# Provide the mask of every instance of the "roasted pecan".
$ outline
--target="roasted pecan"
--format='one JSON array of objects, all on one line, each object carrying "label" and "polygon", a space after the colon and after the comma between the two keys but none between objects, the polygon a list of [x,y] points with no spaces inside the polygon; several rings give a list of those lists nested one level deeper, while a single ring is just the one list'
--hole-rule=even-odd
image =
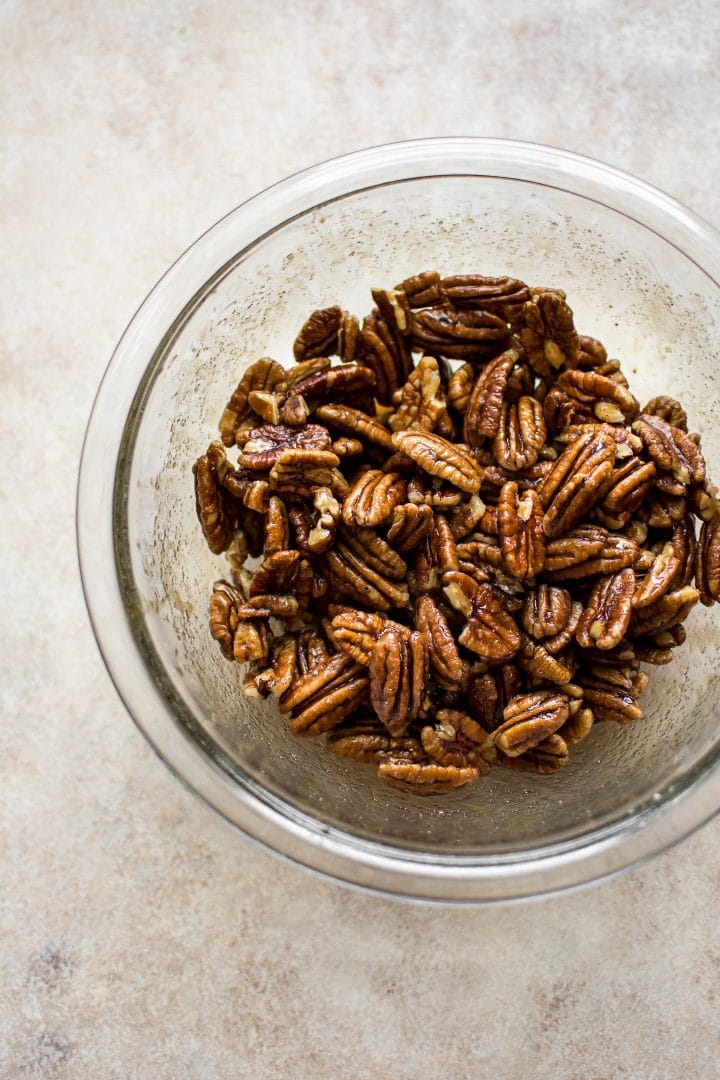
[{"label": "roasted pecan", "polygon": [[391,760],[380,764],[378,768],[378,777],[396,789],[413,794],[424,795],[443,794],[470,783],[479,777],[478,769],[472,766],[461,767],[453,766],[442,766],[433,762],[428,764]]},{"label": "roasted pecan", "polygon": [[524,638],[516,659],[517,666],[529,676],[533,681],[532,685],[538,684],[535,680],[555,683],[563,687],[570,680],[572,673],[570,667],[552,654],[545,646],[528,638]]},{"label": "roasted pecan", "polygon": [[306,424],[310,411],[305,399],[300,395],[294,394],[290,394],[281,405],[279,412],[279,422],[285,425],[295,427],[301,427]]},{"label": "roasted pecan", "polygon": [[459,569],[457,546],[451,529],[445,517],[440,514],[435,514],[433,524],[428,535],[428,542],[433,565],[442,572]]},{"label": "roasted pecan", "polygon": [[246,439],[239,457],[239,468],[265,472],[269,471],[278,460],[281,454],[287,450],[328,451],[331,443],[330,436],[326,429],[318,425],[310,424],[298,429],[283,425],[267,425],[248,431]]},{"label": "roasted pecan", "polygon": [[266,556],[281,550],[286,550],[290,548],[290,529],[285,503],[278,496],[271,496],[268,501],[268,506],[265,518],[263,553]]},{"label": "roasted pecan", "polygon": [[658,469],[669,472],[683,485],[695,484],[702,485],[705,480],[705,463],[699,447],[686,432],[669,424],[659,416],[643,414],[632,426],[632,430],[641,438]]},{"label": "roasted pecan", "polygon": [[444,482],[421,471],[408,482],[407,490],[409,503],[420,506],[426,506],[443,510],[451,510],[461,504],[465,493],[450,483]]},{"label": "roasted pecan", "polygon": [[389,419],[390,428],[394,431],[413,429],[428,431],[434,431],[442,414],[447,408],[441,388],[441,376],[437,361],[434,357],[423,356],[418,362],[405,384],[394,396],[396,403],[396,410]]},{"label": "roasted pecan", "polygon": [[286,635],[273,644],[271,665],[253,678],[250,685],[246,684],[245,695],[266,698],[271,695],[278,698],[287,692],[295,678],[297,670],[296,659],[296,639],[290,635]]},{"label": "roasted pecan", "polygon": [[340,463],[338,457],[330,451],[306,449],[286,449],[281,452],[271,470],[269,476],[270,485],[274,490],[297,497],[312,498],[318,488],[330,488],[335,494],[342,495],[347,486],[335,467]]},{"label": "roasted pecan", "polygon": [[312,358],[338,355],[345,361],[350,361],[354,357],[359,337],[359,327],[358,320],[336,306],[314,311],[305,322],[294,342],[293,350],[296,360],[301,361]]},{"label": "roasted pecan", "polygon": [[498,430],[493,443],[493,452],[496,462],[502,467],[510,471],[518,471],[534,465],[545,442],[547,434],[542,407],[533,397],[522,396],[514,403],[503,402]]},{"label": "roasted pecan", "polygon": [[667,542],[655,556],[652,563],[644,577],[636,586],[632,599],[632,606],[636,608],[644,607],[653,603],[666,593],[683,567],[680,559],[676,553],[672,543]]},{"label": "roasted pecan", "polygon": [[307,537],[307,549],[314,555],[322,555],[331,545],[335,535],[336,527],[340,517],[341,508],[340,504],[328,487],[320,487],[315,490],[313,497],[313,506],[317,513],[317,518]]},{"label": "roasted pecan", "polygon": [[570,616],[572,605],[572,596],[567,590],[547,585],[540,585],[528,594],[524,601],[520,616],[523,627],[531,637],[541,640],[555,636],[566,626]]},{"label": "roasted pecan", "polygon": [[595,433],[589,431],[579,437],[565,449],[542,482],[539,491],[540,499],[546,511],[543,525],[546,536],[552,538],[561,536],[575,526],[604,495],[611,479],[615,455],[615,443],[602,430]]},{"label": "roasted pecan", "polygon": [[584,693],[584,701],[597,721],[611,721],[624,725],[641,719],[643,714],[634,695],[630,691],[603,681],[581,676]]},{"label": "roasted pecan", "polygon": [[524,305],[530,298],[530,290],[522,281],[509,277],[486,277],[479,275],[457,275],[442,279],[441,285],[444,296],[458,307],[468,306],[499,315],[505,323],[513,324],[518,320]]},{"label": "roasted pecan", "polygon": [[350,609],[333,616],[331,625],[333,640],[338,649],[350,656],[358,663],[369,665],[374,645],[377,638],[387,624],[385,618],[374,612],[367,612]]},{"label": "roasted pecan", "polygon": [[397,552],[381,537],[374,530],[359,528],[349,528],[343,525],[340,530],[340,545],[351,551],[369,568],[381,574],[389,580],[400,582],[405,579],[407,572],[407,564]]},{"label": "roasted pecan", "polygon": [[221,580],[214,583],[213,592],[210,603],[210,627],[212,635],[219,643],[223,653],[227,659],[233,659],[233,639],[239,623],[238,608],[242,605],[244,598],[236,588],[229,583]]},{"label": "roasted pecan", "polygon": [[707,606],[720,599],[720,516],[717,515],[710,520],[703,523],[697,548],[695,576],[701,602]]},{"label": "roasted pecan", "polygon": [[360,475],[346,495],[342,507],[342,519],[348,526],[372,527],[382,524],[391,518],[396,507],[405,501],[407,493],[405,481],[396,473],[385,473],[380,470],[370,469]]},{"label": "roasted pecan", "polygon": [[580,335],[578,339],[579,347],[576,361],[577,367],[588,368],[598,368],[605,364],[607,360],[607,351],[600,341],[592,337],[584,335]]},{"label": "roasted pecan", "polygon": [[655,465],[651,462],[645,462],[634,456],[621,458],[612,475],[611,484],[602,502],[602,508],[610,514],[621,512],[633,512],[647,499],[656,475]]},{"label": "roasted pecan", "polygon": [[470,446],[482,446],[485,437],[494,438],[497,434],[500,427],[503,401],[510,373],[519,355],[517,349],[510,349],[486,364],[477,377],[469,398],[464,418],[463,437]]},{"label": "roasted pecan", "polygon": [[357,457],[364,454],[365,448],[362,442],[358,439],[346,436],[341,436],[333,440],[331,448],[341,459]]},{"label": "roasted pecan", "polygon": [[250,589],[250,596],[257,596],[262,594],[283,593],[290,593],[294,591],[301,557],[301,552],[294,550],[281,550],[268,555],[254,573]]},{"label": "roasted pecan", "polygon": [[685,432],[688,430],[686,413],[679,402],[672,397],[661,395],[651,399],[642,410],[644,415],[651,415],[658,416],[668,424]]},{"label": "roasted pecan", "polygon": [[391,759],[396,762],[419,762],[425,757],[421,744],[416,738],[409,736],[393,738],[376,722],[369,720],[338,728],[327,734],[326,745],[336,755],[367,764],[377,764]]},{"label": "roasted pecan", "polygon": [[469,562],[475,565],[484,567],[491,566],[497,568],[503,566],[503,554],[498,540],[492,536],[487,536],[482,539],[465,541],[458,545],[458,554],[461,561]]},{"label": "roasted pecan", "polygon": [[409,630],[391,622],[382,630],[374,644],[369,666],[371,703],[376,714],[392,736],[397,737],[405,734],[408,724],[417,717],[422,700],[428,668],[428,647],[424,635]]},{"label": "roasted pecan", "polygon": [[287,594],[259,594],[245,601],[238,609],[238,618],[242,620],[260,620],[272,617],[283,619],[292,619],[298,614],[299,606],[298,597]]},{"label": "roasted pecan", "polygon": [[551,691],[538,691],[514,696],[503,710],[503,723],[491,733],[499,750],[509,757],[516,757],[530,750],[554,733],[569,719],[569,699],[565,694]]},{"label": "roasted pecan", "polygon": [[460,445],[452,444],[437,434],[417,431],[404,431],[393,434],[393,443],[395,447],[414,461],[427,473],[451,484],[463,491],[474,493],[479,490],[482,480],[482,471],[470,453]]},{"label": "roasted pecan", "polygon": [[433,512],[430,506],[407,503],[395,507],[387,537],[391,544],[400,552],[407,552],[418,546],[427,534],[432,524],[433,518]]},{"label": "roasted pecan", "polygon": [[440,275],[432,270],[409,277],[395,287],[395,291],[403,291],[411,308],[425,307],[437,303],[442,297],[442,291],[440,285]]},{"label": "roasted pecan", "polygon": [[233,655],[235,660],[241,664],[253,661],[263,660],[268,657],[270,648],[271,636],[267,621],[263,620],[240,621],[234,633],[233,640]]},{"label": "roasted pecan", "polygon": [[224,491],[219,482],[216,459],[210,451],[198,459],[193,467],[195,487],[196,513],[211,552],[219,554],[226,550],[230,545],[237,526],[237,514],[235,501],[230,494]]},{"label": "roasted pecan", "polygon": [[389,405],[396,390],[405,383],[412,368],[410,347],[406,336],[395,327],[389,325],[379,313],[364,318],[362,329],[362,338],[364,350],[364,362],[374,371],[376,378],[375,395],[378,401],[385,405]]},{"label": "roasted pecan", "polygon": [[699,591],[691,586],[687,585],[665,594],[658,600],[648,606],[634,609],[631,621],[631,629],[633,634],[639,636],[653,635],[671,628],[684,621],[687,615],[700,597]]},{"label": "roasted pecan", "polygon": [[423,749],[429,758],[441,765],[461,767],[468,765],[474,765],[481,774],[489,771],[490,766],[497,758],[497,751],[493,740],[483,728],[468,715],[458,710],[450,709],[441,709],[435,714],[435,725],[427,725],[421,729],[420,737]]},{"label": "roasted pecan", "polygon": [[568,746],[564,738],[559,733],[555,733],[544,740],[532,749],[516,757],[500,754],[498,759],[500,764],[510,769],[541,774],[549,774],[567,765],[569,761]]},{"label": "roasted pecan", "polygon": [[429,594],[418,597],[415,612],[415,627],[426,639],[429,652],[429,662],[437,677],[446,687],[459,685],[463,677],[463,665],[453,635],[446,618],[436,601]]},{"label": "roasted pecan", "polygon": [[327,663],[331,654],[326,641],[322,634],[312,629],[307,629],[299,634],[297,641],[297,669],[300,675],[304,675],[318,667]]},{"label": "roasted pecan", "polygon": [[469,363],[465,363],[449,378],[447,390],[447,404],[457,412],[464,414],[467,408],[476,378],[476,371],[473,365]]},{"label": "roasted pecan", "polygon": [[364,606],[373,608],[379,611],[387,611],[394,607],[405,607],[409,599],[408,587],[405,583],[399,584],[389,579],[385,573],[379,573],[370,566],[345,545],[339,544],[324,556],[324,569],[338,597],[346,597]]},{"label": "roasted pecan", "polygon": [[283,389],[286,382],[286,373],[282,366],[269,358],[264,358],[254,363],[247,369],[226,406],[219,423],[219,429],[223,443],[228,447],[234,444],[236,435],[242,424],[253,416],[253,410],[249,403],[249,394],[254,391],[279,392]]},{"label": "roasted pecan", "polygon": [[376,420],[360,410],[353,408],[348,405],[334,403],[321,405],[317,410],[316,416],[331,428],[343,432],[348,435],[354,436],[368,444],[378,446],[389,453],[393,452],[392,434]]},{"label": "roasted pecan", "polygon": [[496,662],[508,659],[516,653],[521,643],[520,633],[512,617],[507,613],[504,595],[500,589],[490,584],[481,584],[475,587],[468,623],[461,632],[458,639],[461,645],[485,659]]},{"label": "roasted pecan", "polygon": [[280,712],[291,713],[293,717],[290,729],[293,734],[305,736],[316,735],[335,726],[358,709],[367,697],[368,677],[364,668],[345,655],[334,655],[323,664],[317,665],[295,681],[290,690],[280,699]]},{"label": "roasted pecan", "polygon": [[591,593],[585,609],[579,621],[576,633],[576,639],[582,648],[614,649],[623,638],[629,626],[632,607],[632,600],[635,589],[635,576],[632,568],[627,568],[597,581]]},{"label": "roasted pecan", "polygon": [[640,549],[634,541],[622,535],[613,535],[599,525],[578,526],[560,538],[547,541],[545,551],[545,567],[546,577],[553,582],[579,580],[615,572],[634,565],[640,554]]},{"label": "roasted pecan", "polygon": [[499,540],[504,566],[507,572],[518,580],[532,582],[544,568],[545,549],[543,529],[543,509],[537,493],[531,490],[520,495],[517,483],[506,482],[501,489],[497,516]]},{"label": "roasted pecan", "polygon": [[340,402],[346,399],[365,398],[375,385],[376,379],[375,372],[365,365],[353,363],[320,371],[295,384],[293,389],[295,394],[301,396],[310,406],[329,401]]},{"label": "roasted pecan", "polygon": [[497,533],[497,518],[495,509],[486,507],[482,499],[476,494],[471,496],[469,500],[453,510],[449,518],[449,525],[456,540],[461,540],[466,536],[474,531],[476,527],[483,532],[490,532],[489,523],[494,520],[494,532]]},{"label": "roasted pecan", "polygon": [[589,407],[597,420],[611,424],[625,424],[637,416],[639,409],[638,403],[625,387],[613,379],[594,371],[575,369],[562,372],[557,381],[558,388],[579,402]]},{"label": "roasted pecan", "polygon": [[580,344],[574,325],[572,312],[566,302],[564,293],[560,290],[531,289],[531,298],[523,305],[522,314],[523,327],[519,332],[519,337],[530,365],[537,374],[544,376],[563,366],[572,367],[576,366],[580,349]]},{"label": "roasted pecan", "polygon": [[412,347],[430,354],[451,359],[474,360],[487,360],[509,336],[506,322],[499,316],[482,310],[458,309],[451,304],[446,303],[429,309],[414,312],[411,317]]}]

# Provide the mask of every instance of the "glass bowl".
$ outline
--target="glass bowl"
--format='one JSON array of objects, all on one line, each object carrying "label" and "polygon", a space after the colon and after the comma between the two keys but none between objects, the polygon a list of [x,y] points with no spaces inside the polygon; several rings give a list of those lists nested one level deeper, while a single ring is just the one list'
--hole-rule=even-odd
[{"label": "glass bowl", "polygon": [[155,287],[121,338],[98,392],[83,451],[78,500],[79,551],[86,597],[97,640],[121,698],[148,740],[177,776],[235,826],[285,857],[346,883],[407,898],[453,902],[507,900],[572,887],[620,870],[669,846],[706,821],[720,806],[720,626],[712,611],[696,608],[688,622],[688,642],[670,666],[651,669],[643,720],[626,728],[605,722],[573,750],[570,767],[544,778],[497,768],[471,788],[428,800],[406,796],[377,783],[372,770],[329,754],[319,740],[295,740],[273,708],[243,699],[241,670],[223,660],[207,629],[210,586],[228,565],[208,552],[195,517],[191,465],[211,440],[229,391],[247,364],[266,354],[288,363],[294,336],[309,310],[335,302],[360,315],[370,309],[369,286],[394,283],[422,269],[505,275],[566,289],[580,331],[599,337],[622,362],[640,401],[663,392],[682,399],[693,429],[701,430],[710,471],[720,475],[720,236],[699,218],[656,189],[598,162],[547,147],[499,140],[455,138],[402,143],[363,151],[316,166],[274,186],[235,209],[194,243]]}]

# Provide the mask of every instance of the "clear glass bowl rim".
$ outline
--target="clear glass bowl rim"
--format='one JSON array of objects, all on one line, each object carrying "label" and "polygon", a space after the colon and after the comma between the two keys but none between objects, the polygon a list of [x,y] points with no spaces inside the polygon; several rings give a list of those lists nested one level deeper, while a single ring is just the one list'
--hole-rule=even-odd
[{"label": "clear glass bowl rim", "polygon": [[716,755],[653,805],[611,827],[513,857],[472,858],[464,856],[431,857],[356,838],[260,798],[220,769],[182,727],[145,661],[127,614],[116,572],[114,517],[115,478],[125,428],[139,387],[172,328],[195,297],[224,264],[297,215],[360,189],[414,178],[459,175],[504,177],[554,187],[600,202],[652,230],[697,264],[716,286],[720,278],[720,234],[703,219],[660,190],[613,167],[567,151],[522,141],[464,137],[414,140],[362,150],[318,164],[276,184],[238,206],[200,236],[166,272],[137,311],[117,345],[98,389],[84,440],[77,492],[77,541],[83,589],[95,637],[113,683],[132,718],[164,762],[183,783],[234,826],[275,853],[320,874],[362,889],[406,899],[450,903],[485,903],[526,898],[572,888],[615,873],[663,851],[705,823],[720,810],[720,757]]}]

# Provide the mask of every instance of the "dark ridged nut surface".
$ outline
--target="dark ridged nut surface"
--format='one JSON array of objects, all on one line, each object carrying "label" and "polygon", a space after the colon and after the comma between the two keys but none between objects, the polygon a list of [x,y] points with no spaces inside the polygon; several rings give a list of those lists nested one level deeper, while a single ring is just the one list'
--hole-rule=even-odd
[{"label": "dark ridged nut surface", "polygon": [[346,362],[354,358],[359,338],[359,321],[336,305],[327,308],[315,310],[307,319],[297,336],[293,345],[293,352],[296,360],[301,361],[318,357],[338,355]]},{"label": "dark ridged nut surface", "polygon": [[614,649],[625,636],[629,625],[632,609],[632,601],[635,590],[635,575],[632,568],[628,568],[601,579],[594,586],[578,624],[576,632],[576,640],[582,648]]},{"label": "dark ridged nut surface", "polygon": [[217,467],[212,454],[208,452],[197,460],[193,467],[195,490],[196,513],[209,548],[213,554],[220,554],[230,546],[237,525],[232,496],[224,491],[219,482]]},{"label": "dark ridged nut surface", "polygon": [[595,432],[589,431],[579,437],[564,450],[540,485],[539,495],[545,509],[544,530],[548,538],[562,536],[576,525],[604,495],[611,479],[615,457],[615,442],[602,431]]},{"label": "dark ridged nut surface", "polygon": [[391,760],[379,764],[378,775],[382,781],[403,792],[420,795],[444,794],[473,782],[479,775],[478,768],[472,767],[442,766],[434,762],[428,764]]},{"label": "dark ridged nut surface", "polygon": [[546,578],[554,582],[577,581],[615,572],[634,565],[640,556],[640,549],[637,543],[626,536],[609,533],[607,529],[597,525],[584,525],[577,527],[561,537],[547,541],[545,549],[545,568]]},{"label": "dark ridged nut surface", "polygon": [[490,312],[459,309],[450,304],[443,305],[413,313],[411,323],[413,348],[433,355],[455,359],[480,361],[488,359],[508,337],[508,326],[501,317]]},{"label": "dark ridged nut surface", "polygon": [[405,734],[408,724],[417,717],[422,701],[428,669],[428,647],[424,636],[393,623],[384,628],[374,644],[369,666],[371,704],[376,714],[392,736],[397,737]]},{"label": "dark ridged nut surface", "polygon": [[536,640],[553,637],[565,627],[570,617],[572,602],[571,594],[565,589],[543,584],[527,594],[520,615],[521,623],[528,634]]},{"label": "dark ridged nut surface", "polygon": [[254,363],[247,369],[224,409],[219,425],[219,429],[223,443],[227,446],[232,446],[235,442],[236,435],[242,424],[253,416],[253,410],[249,402],[249,394],[254,391],[274,392],[283,390],[286,383],[286,372],[282,366],[270,358],[263,358]]},{"label": "dark ridged nut surface", "polygon": [[643,414],[632,426],[632,431],[641,438],[650,456],[659,470],[667,471],[684,485],[694,484],[701,485],[705,482],[705,462],[698,445],[686,432],[669,424],[659,416]]},{"label": "dark ridged nut surface", "polygon": [[639,412],[638,402],[628,390],[620,383],[595,371],[575,369],[562,372],[557,381],[558,388],[581,403],[588,406],[594,418],[602,422],[613,424],[624,424],[632,420]]},{"label": "dark ridged nut surface", "polygon": [[244,599],[237,588],[225,581],[217,581],[213,587],[213,592],[210,603],[210,627],[212,636],[217,640],[226,659],[233,659],[233,643],[235,632],[239,624],[238,609],[242,604]]},{"label": "dark ridged nut surface", "polygon": [[451,443],[437,434],[417,431],[406,431],[393,434],[393,444],[395,448],[413,460],[422,469],[430,475],[445,481],[463,491],[473,494],[479,490],[482,480],[482,470],[471,453],[460,445]]},{"label": "dark ridged nut surface", "polygon": [[543,508],[536,491],[530,490],[520,494],[517,483],[507,481],[501,489],[497,511],[498,535],[505,571],[520,581],[531,582],[544,570],[545,546],[543,527]]},{"label": "dark ridged nut surface", "polygon": [[327,401],[340,402],[347,398],[354,399],[365,396],[375,388],[376,375],[369,367],[355,363],[336,367],[332,367],[316,373],[295,384],[293,389],[295,394],[301,396],[310,406]]},{"label": "dark ridged nut surface", "polygon": [[428,645],[430,667],[444,686],[459,686],[463,677],[463,664],[452,632],[445,615],[435,599],[428,595],[418,597],[415,612],[415,624],[417,631],[424,635]]},{"label": "dark ridged nut surface", "polygon": [[277,425],[266,425],[249,431],[238,459],[240,468],[265,472],[269,471],[279,458],[282,453],[288,450],[328,451],[332,442],[326,428],[313,424],[308,424],[301,428],[295,428],[285,425]]},{"label": "dark ridged nut surface", "polygon": [[720,600],[720,516],[716,516],[709,521],[704,522],[701,528],[696,558],[696,580],[701,602],[706,606],[710,606],[714,602]]},{"label": "dark ridged nut surface", "polygon": [[397,473],[386,473],[380,470],[370,469],[360,475],[346,495],[342,507],[342,519],[348,526],[374,527],[382,524],[391,518],[396,507],[405,501],[407,494],[406,482]]},{"label": "dark ridged nut surface", "polygon": [[503,722],[492,734],[494,740],[498,749],[508,756],[515,757],[531,749],[558,730],[569,718],[569,700],[565,694],[551,691],[538,691],[533,693],[519,694],[512,698],[503,711]]},{"label": "dark ridged nut surface", "polygon": [[422,727],[420,735],[422,746],[428,758],[442,765],[462,767],[468,765],[475,766],[481,774],[488,772],[491,764],[497,759],[497,751],[493,740],[487,732],[467,714],[455,709],[441,709],[436,712],[433,724]]},{"label": "dark ridged nut surface", "polygon": [[658,600],[648,606],[634,609],[631,620],[631,630],[633,635],[640,636],[652,635],[671,628],[684,621],[690,611],[700,597],[700,592],[689,584],[676,590],[666,593]]},{"label": "dark ridged nut surface", "polygon": [[469,446],[482,446],[485,438],[494,438],[498,432],[501,420],[503,402],[510,373],[519,355],[516,349],[511,349],[492,360],[479,372],[471,391],[465,413],[463,427],[463,437]]},{"label": "dark ridged nut surface", "polygon": [[579,339],[574,326],[573,315],[562,291],[553,289],[531,289],[531,299],[524,304],[522,311],[523,328],[519,332],[519,337],[529,363],[538,375],[545,376],[565,365],[572,367],[576,366],[579,350]]},{"label": "dark ridged nut surface", "polygon": [[507,613],[504,595],[500,589],[488,584],[480,584],[475,588],[468,620],[458,639],[461,645],[485,659],[496,662],[508,659],[516,653],[521,643],[520,633],[513,618]]},{"label": "dark ridged nut surface", "polygon": [[511,769],[540,774],[550,774],[568,765],[569,759],[568,747],[567,742],[559,732],[549,736],[530,750],[518,756],[500,755],[500,764]]},{"label": "dark ridged nut surface", "polygon": [[536,463],[547,436],[547,431],[541,404],[534,397],[523,395],[515,403],[503,402],[498,429],[493,442],[493,454],[496,462],[502,467],[513,472],[523,470]]},{"label": "dark ridged nut surface", "polygon": [[467,306],[497,314],[507,323],[513,324],[518,320],[524,305],[530,298],[530,291],[525,283],[511,277],[491,277],[469,274],[451,276],[442,279],[441,286],[443,294],[457,307]]},{"label": "dark ridged nut surface", "polygon": [[387,534],[388,541],[400,552],[407,552],[419,546],[431,527],[433,519],[433,513],[432,508],[426,505],[417,505],[408,503],[396,506],[393,512],[390,527]]},{"label": "dark ridged nut surface", "polygon": [[351,609],[333,616],[331,624],[333,640],[337,648],[365,666],[369,665],[376,640],[387,624],[385,619],[377,613]]},{"label": "dark ridged nut surface", "polygon": [[657,416],[672,426],[686,432],[688,428],[687,414],[679,402],[673,398],[665,395],[661,395],[653,398],[645,405],[642,411],[644,415],[652,415]]},{"label": "dark ridged nut surface", "polygon": [[295,449],[285,449],[279,455],[269,473],[269,482],[272,490],[292,496],[312,499],[317,488],[330,488],[334,493],[338,491],[338,480],[342,482],[342,488],[346,486],[336,467],[339,463],[338,457],[329,450]]},{"label": "dark ridged nut surface", "polygon": [[355,722],[332,731],[326,736],[326,745],[334,754],[365,764],[379,764],[390,759],[396,762],[419,762],[425,757],[424,752],[418,739],[410,736],[394,738],[378,723],[369,720],[365,722]]},{"label": "dark ridged nut surface", "polygon": [[345,404],[328,403],[320,406],[315,413],[316,418],[333,429],[355,437],[368,444],[377,446],[389,453],[393,452],[393,448],[391,433],[376,420],[360,410]]}]

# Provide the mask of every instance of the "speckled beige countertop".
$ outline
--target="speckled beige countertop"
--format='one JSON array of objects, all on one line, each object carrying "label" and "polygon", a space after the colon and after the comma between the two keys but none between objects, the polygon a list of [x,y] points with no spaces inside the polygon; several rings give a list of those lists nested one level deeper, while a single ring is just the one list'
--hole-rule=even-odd
[{"label": "speckled beige countertop", "polygon": [[0,750],[0,1076],[160,1080],[248,1078],[553,1078],[716,1078],[720,1056],[720,820],[648,866],[580,893],[518,906],[481,910],[424,909],[354,894],[282,863],[234,833],[181,788],[154,756],[121,707],[100,660],[86,619],[76,564],[72,502],[82,435],[97,383],[127,319],[165,268],[195,236],[244,198],[302,166],[365,145],[419,135],[492,134],[542,141],[598,156],[658,184],[720,225],[720,141],[717,137],[720,11],[714,0],[686,3],[546,2],[254,2],[7,0],[0,6],[2,202],[2,497],[3,625]]}]

